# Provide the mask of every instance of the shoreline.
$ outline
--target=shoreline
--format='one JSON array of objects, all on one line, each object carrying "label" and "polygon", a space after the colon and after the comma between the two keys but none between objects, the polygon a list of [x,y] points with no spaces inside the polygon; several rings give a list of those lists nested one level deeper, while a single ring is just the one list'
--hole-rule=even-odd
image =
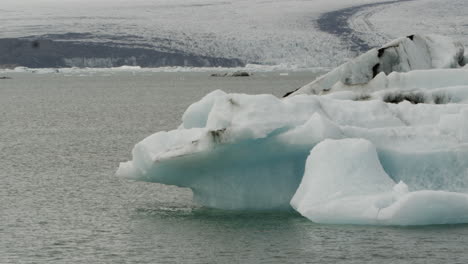
[{"label": "shoreline", "polygon": [[289,65],[264,65],[248,64],[243,67],[185,67],[181,66],[161,67],[149,68],[151,67],[127,66],[104,68],[81,68],[75,67],[53,68],[30,68],[21,66],[13,68],[0,68],[0,74],[19,73],[35,73],[39,74],[52,73],[95,73],[118,72],[125,72],[172,73],[198,72],[215,73],[231,73],[238,72],[259,73],[280,72],[278,73],[299,72],[323,72],[331,70],[327,67],[318,67],[302,68]]}]

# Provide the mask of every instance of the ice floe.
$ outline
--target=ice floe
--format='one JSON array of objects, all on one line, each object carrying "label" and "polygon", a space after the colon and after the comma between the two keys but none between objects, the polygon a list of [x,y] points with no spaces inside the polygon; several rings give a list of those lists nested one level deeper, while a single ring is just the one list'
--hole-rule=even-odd
[{"label": "ice floe", "polygon": [[[132,152],[133,160],[121,164],[116,175],[130,179],[167,184],[191,188],[196,201],[205,206],[233,210],[286,210],[292,207],[311,220],[322,223],[395,225],[418,225],[468,222],[468,69],[463,67],[463,48],[443,37],[431,36],[414,36],[397,40],[385,46],[383,53],[376,49],[338,68],[283,99],[270,95],[228,94],[219,90],[211,93],[189,107],[183,115],[180,127],[174,131],[156,133],[136,144]],[[380,70],[375,73],[376,63]],[[424,46],[424,52],[417,49]]]},{"label": "ice floe", "polygon": [[301,184],[291,202],[294,208],[303,215],[315,222],[321,223],[344,224],[395,225],[427,225],[431,224],[464,223],[468,222],[468,194],[443,191],[424,190],[414,191],[409,191],[407,185],[401,181],[397,183],[388,176],[381,165],[375,148],[371,142],[363,139],[348,139],[338,140],[325,140],[318,144],[311,152],[307,160],[305,172]]}]

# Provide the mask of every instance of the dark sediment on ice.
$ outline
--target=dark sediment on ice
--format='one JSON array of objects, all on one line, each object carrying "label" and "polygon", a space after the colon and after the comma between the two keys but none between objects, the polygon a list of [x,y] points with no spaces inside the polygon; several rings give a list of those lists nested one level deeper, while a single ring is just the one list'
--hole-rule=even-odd
[{"label": "dark sediment on ice", "polygon": [[347,43],[352,51],[360,53],[364,52],[372,48],[366,41],[359,37],[359,35],[350,27],[348,22],[349,18],[359,11],[363,9],[377,6],[382,5],[387,5],[396,3],[400,2],[411,1],[413,0],[395,0],[397,1],[392,1],[376,3],[366,4],[361,5],[342,9],[322,14],[317,21],[317,25],[320,30],[338,37],[344,42]]},{"label": "dark sediment on ice", "polygon": [[147,67],[181,66],[200,67],[235,67],[244,66],[244,63],[238,59],[204,56],[186,53],[179,51],[159,51],[151,48],[124,46],[111,42],[102,43],[100,42],[56,40],[45,38],[8,38],[0,39],[0,68],[9,68],[17,66],[22,66],[34,68],[75,67],[117,67],[125,65]]}]

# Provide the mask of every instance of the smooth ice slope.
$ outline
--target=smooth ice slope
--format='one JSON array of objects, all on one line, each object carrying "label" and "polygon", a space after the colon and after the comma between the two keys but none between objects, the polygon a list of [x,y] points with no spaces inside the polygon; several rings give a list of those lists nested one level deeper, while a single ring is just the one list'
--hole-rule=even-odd
[{"label": "smooth ice slope", "polygon": [[303,215],[317,223],[388,225],[420,225],[458,223],[468,223],[468,194],[440,191],[418,191],[410,192],[407,185],[403,182],[395,183],[384,171],[379,161],[376,150],[371,142],[361,139],[344,139],[342,140],[326,140],[317,145],[311,152],[307,160],[305,173],[301,183],[291,202],[292,206]]}]

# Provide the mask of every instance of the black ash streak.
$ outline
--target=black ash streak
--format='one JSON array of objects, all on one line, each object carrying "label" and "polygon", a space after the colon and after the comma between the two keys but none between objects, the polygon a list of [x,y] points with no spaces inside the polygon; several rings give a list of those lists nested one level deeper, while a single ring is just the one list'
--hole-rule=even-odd
[{"label": "black ash streak", "polygon": [[322,31],[338,37],[345,43],[349,45],[350,50],[358,53],[362,53],[367,51],[372,48],[366,41],[359,37],[356,31],[353,30],[349,25],[348,20],[355,14],[363,9],[383,5],[388,5],[397,3],[401,2],[414,1],[412,0],[396,0],[392,1],[366,4],[342,9],[329,12],[321,15],[316,22],[318,29]]}]

